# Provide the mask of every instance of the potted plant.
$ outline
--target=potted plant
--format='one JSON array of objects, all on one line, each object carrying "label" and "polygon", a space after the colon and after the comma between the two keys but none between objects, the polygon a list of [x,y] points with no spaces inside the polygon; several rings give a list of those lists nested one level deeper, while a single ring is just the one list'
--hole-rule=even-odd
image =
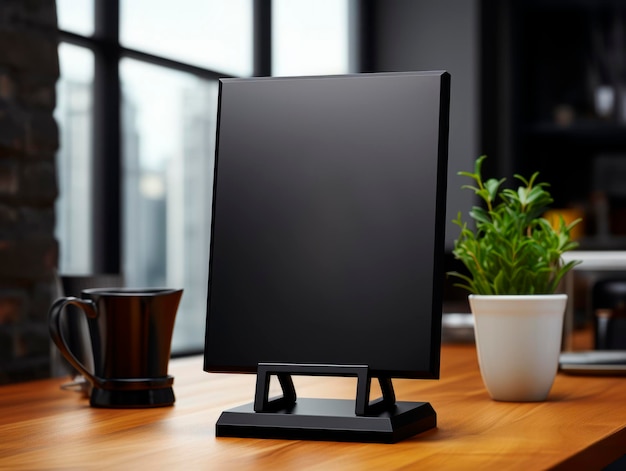
[{"label": "potted plant", "polygon": [[515,401],[538,401],[546,399],[556,375],[561,344],[563,319],[567,298],[566,294],[555,294],[564,275],[579,262],[563,263],[561,254],[578,246],[569,233],[579,220],[567,224],[561,218],[556,228],[541,215],[553,200],[547,189],[548,183],[537,183],[538,172],[529,179],[515,175],[520,184],[517,189],[504,188],[505,178],[483,180],[481,168],[486,155],[476,159],[474,173],[459,171],[459,175],[471,178],[474,184],[462,186],[478,195],[485,206],[474,206],[469,214],[476,224],[473,230],[462,220],[460,212],[454,223],[462,229],[454,247],[453,254],[467,269],[468,273],[449,272],[460,281],[456,285],[468,290],[470,307],[474,316],[474,327],[481,375],[491,397],[496,400]]}]

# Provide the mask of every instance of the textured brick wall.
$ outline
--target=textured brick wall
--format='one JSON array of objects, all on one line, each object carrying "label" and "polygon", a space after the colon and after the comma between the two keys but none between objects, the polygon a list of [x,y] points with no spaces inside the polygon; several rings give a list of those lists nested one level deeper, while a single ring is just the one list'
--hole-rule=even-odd
[{"label": "textured brick wall", "polygon": [[53,115],[55,104],[55,85],[59,75],[55,0],[0,0],[0,384],[48,376],[50,371],[50,345],[47,324],[47,310],[54,294],[53,276],[57,262],[57,246],[54,236],[54,203],[57,193],[54,158],[58,144],[58,130]]}]

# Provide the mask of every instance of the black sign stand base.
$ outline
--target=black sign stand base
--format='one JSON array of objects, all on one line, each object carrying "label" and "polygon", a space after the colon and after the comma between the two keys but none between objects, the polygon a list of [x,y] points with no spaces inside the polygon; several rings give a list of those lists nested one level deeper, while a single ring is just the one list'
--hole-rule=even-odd
[{"label": "black sign stand base", "polygon": [[[317,365],[270,364],[260,364],[258,368],[255,402],[224,411],[216,424],[216,436],[229,437],[270,438],[339,441],[394,443],[436,427],[436,413],[428,402],[397,402],[390,378],[378,378],[383,396],[375,401],[369,402],[371,378],[368,366]],[[301,375],[332,376],[358,376],[356,401],[336,399],[297,399],[292,379],[292,374]],[[272,400],[268,398],[270,374],[276,374],[283,390],[283,396]]]}]

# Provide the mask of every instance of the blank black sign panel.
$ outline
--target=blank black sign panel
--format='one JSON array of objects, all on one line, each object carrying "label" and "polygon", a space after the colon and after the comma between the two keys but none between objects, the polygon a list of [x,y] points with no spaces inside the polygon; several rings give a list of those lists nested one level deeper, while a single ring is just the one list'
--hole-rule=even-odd
[{"label": "blank black sign panel", "polygon": [[405,72],[312,77],[228,79],[220,80],[217,142],[204,370],[211,372],[256,372],[259,362],[347,365],[368,365],[374,377],[437,378],[439,373],[449,98],[449,75],[445,72]]}]

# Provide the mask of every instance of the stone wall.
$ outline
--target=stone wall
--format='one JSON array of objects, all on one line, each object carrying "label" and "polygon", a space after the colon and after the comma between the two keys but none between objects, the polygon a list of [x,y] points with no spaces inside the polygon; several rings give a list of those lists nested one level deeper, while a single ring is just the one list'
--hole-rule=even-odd
[{"label": "stone wall", "polygon": [[59,144],[58,131],[53,115],[55,104],[55,85],[59,76],[58,41],[55,0],[0,0],[0,384],[50,376],[50,344],[47,323],[47,310],[54,294],[54,277],[58,250],[54,235],[54,204],[57,193],[55,170],[55,153]]}]

